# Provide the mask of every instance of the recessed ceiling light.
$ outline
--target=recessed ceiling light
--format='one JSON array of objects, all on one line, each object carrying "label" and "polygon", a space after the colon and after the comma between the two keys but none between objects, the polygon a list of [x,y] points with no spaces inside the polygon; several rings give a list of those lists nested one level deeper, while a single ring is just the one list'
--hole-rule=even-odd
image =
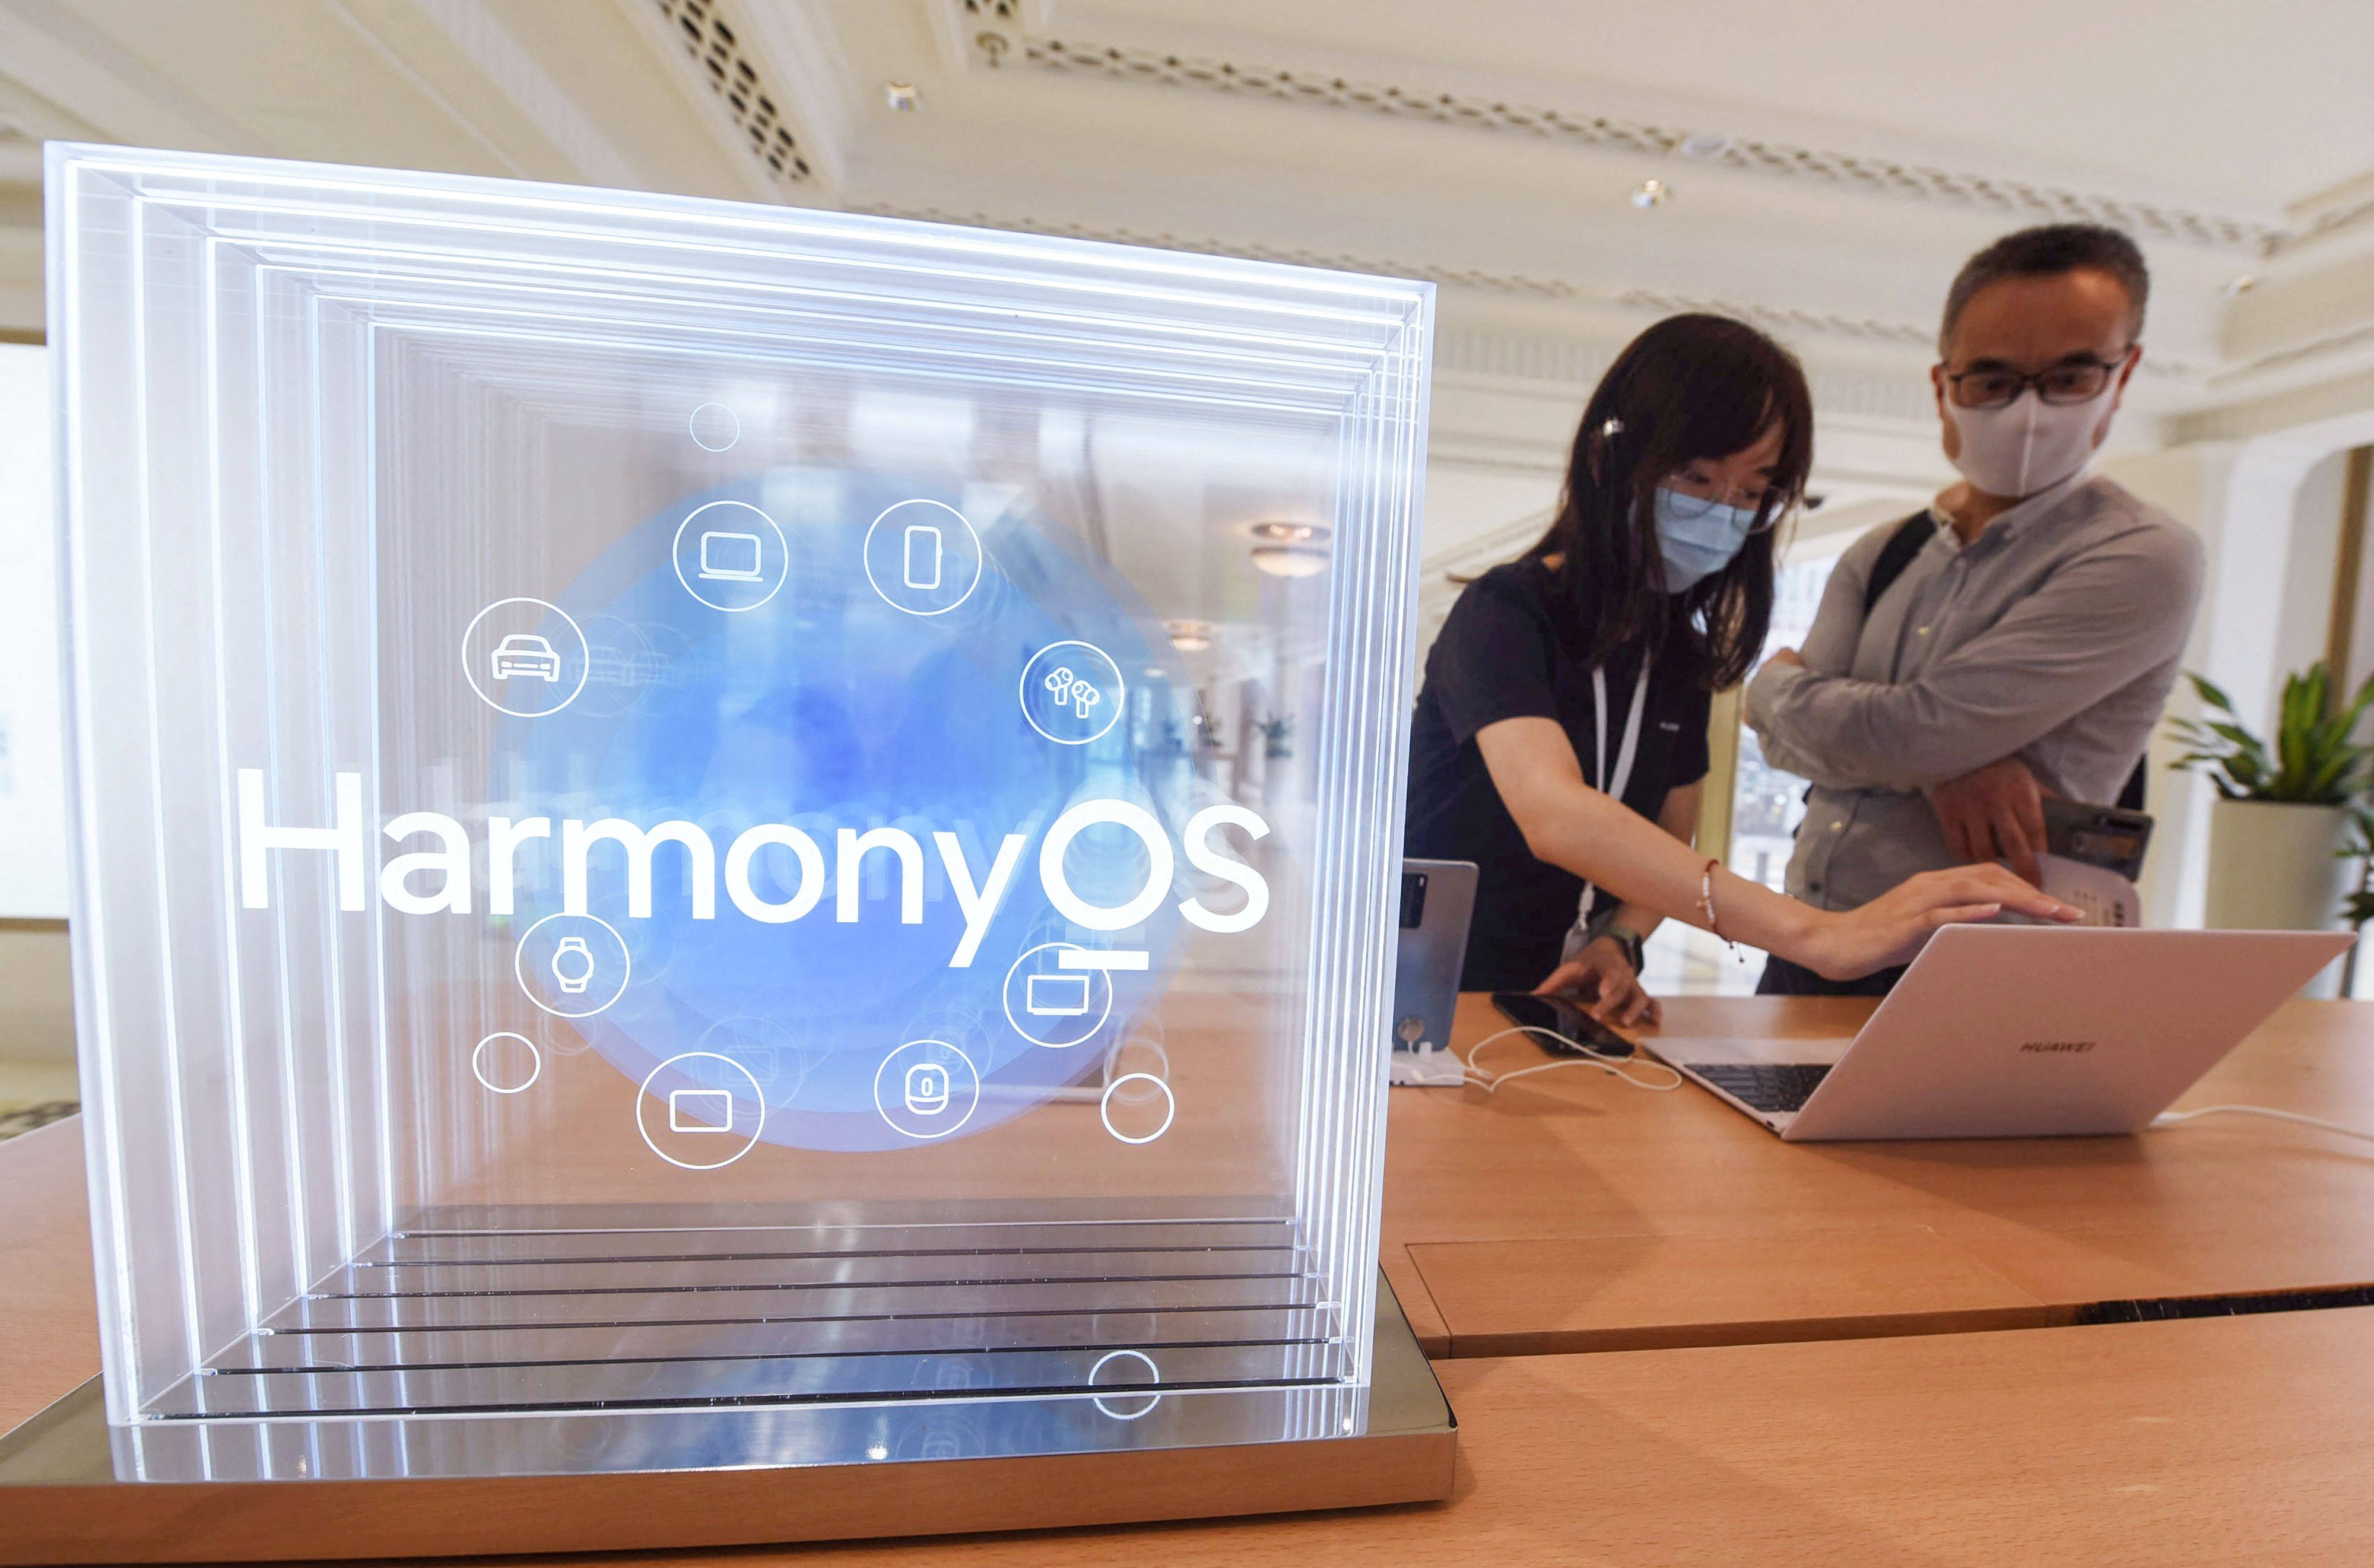
[{"label": "recessed ceiling light", "polygon": [[2259,280],[2255,274],[2242,274],[2229,280],[2224,287],[2223,291],[2227,298],[2235,298],[2250,291],[2257,287]]},{"label": "recessed ceiling light", "polygon": [[1629,198],[1631,204],[1638,208],[1646,209],[1663,205],[1671,195],[1670,187],[1662,179],[1651,178],[1642,181],[1632,192]]},{"label": "recessed ceiling light", "polygon": [[891,111],[899,112],[912,112],[920,106],[920,92],[911,83],[898,81],[885,83],[884,91],[885,102]]},{"label": "recessed ceiling light", "polygon": [[1256,546],[1251,555],[1257,570],[1272,575],[1289,578],[1305,578],[1316,575],[1326,569],[1329,558],[1325,551],[1307,547],[1280,545]]},{"label": "recessed ceiling light", "polygon": [[1206,651],[1212,644],[1214,628],[1208,622],[1183,619],[1165,621],[1164,627],[1175,650],[1184,653]]},{"label": "recessed ceiling light", "polygon": [[1251,552],[1255,568],[1271,575],[1298,578],[1316,575],[1326,568],[1329,557],[1324,545],[1332,531],[1323,525],[1287,521],[1266,521],[1253,525],[1250,531],[1259,542]]}]

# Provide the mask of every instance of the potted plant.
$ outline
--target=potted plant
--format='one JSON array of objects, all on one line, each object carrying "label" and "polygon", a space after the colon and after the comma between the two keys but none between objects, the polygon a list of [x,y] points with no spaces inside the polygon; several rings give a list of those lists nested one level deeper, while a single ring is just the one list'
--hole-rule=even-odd
[{"label": "potted plant", "polygon": [[[2368,924],[2374,921],[2374,812],[2362,803],[2350,808],[2350,831],[2337,856],[2352,868],[2346,879],[2350,890],[2338,914],[2354,936],[2362,937]],[[2354,947],[2343,957],[2338,992],[2343,997],[2353,996],[2360,949]]]},{"label": "potted plant", "polygon": [[2370,749],[2356,740],[2358,724],[2374,699],[2374,677],[2345,705],[2334,705],[2329,673],[2321,661],[2286,678],[2272,747],[2243,725],[2226,691],[2200,675],[2187,676],[2207,712],[2201,718],[2175,718],[2170,727],[2189,749],[2172,766],[2206,773],[2220,796],[2212,811],[2205,923],[2213,928],[2326,929],[2335,921],[2351,880],[2345,845],[2352,823],[2351,808],[2365,790]]}]

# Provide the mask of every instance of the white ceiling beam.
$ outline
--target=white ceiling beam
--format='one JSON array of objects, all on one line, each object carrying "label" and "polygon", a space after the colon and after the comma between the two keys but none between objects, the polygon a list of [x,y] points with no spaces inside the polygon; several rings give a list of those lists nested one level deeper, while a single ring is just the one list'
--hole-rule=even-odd
[{"label": "white ceiling beam", "polygon": [[[498,8],[483,0],[410,0],[410,4],[467,58],[473,65],[590,184],[626,189],[644,188],[650,183],[648,173],[602,129],[599,122],[547,73],[502,20]],[[473,134],[482,135],[459,110],[447,108]]]},{"label": "white ceiling beam", "polygon": [[271,151],[244,128],[124,52],[58,0],[0,0],[0,61],[10,77],[88,124],[106,138],[123,144],[230,153],[263,154]]},{"label": "white ceiling beam", "polygon": [[845,185],[850,144],[857,127],[863,88],[856,83],[852,65],[824,8],[810,0],[754,0],[744,14],[751,42],[780,92],[784,113],[792,118],[818,183],[827,194],[837,195]]},{"label": "white ceiling beam", "polygon": [[[659,67],[683,96],[754,200],[773,204],[790,202],[822,206],[838,206],[838,184],[812,161],[805,174],[779,176],[753,147],[750,128],[740,121],[709,73],[688,50],[688,40],[664,13],[659,0],[615,0],[650,45]],[[711,18],[729,18],[735,47],[765,78],[761,89],[775,110],[777,119],[799,145],[804,161],[811,146],[830,143],[829,132],[809,125],[786,80],[768,74],[777,70],[772,46],[760,43],[758,29],[747,19],[749,8],[725,0],[708,0]],[[838,143],[828,148],[833,159],[841,156]]]}]

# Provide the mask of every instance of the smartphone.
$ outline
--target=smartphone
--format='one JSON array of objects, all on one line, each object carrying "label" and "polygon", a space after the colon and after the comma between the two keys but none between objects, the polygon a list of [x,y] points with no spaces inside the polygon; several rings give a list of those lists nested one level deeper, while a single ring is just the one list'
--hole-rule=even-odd
[{"label": "smartphone", "polygon": [[2046,796],[2041,804],[2048,839],[2045,847],[2051,854],[2116,872],[2130,880],[2139,878],[2156,820],[2146,813],[2069,801],[2056,796]]},{"label": "smartphone", "polygon": [[[1549,1031],[1605,1055],[1628,1056],[1636,1051],[1634,1043],[1574,1005],[1560,999],[1519,993],[1497,992],[1492,995],[1493,1006],[1514,1024],[1528,1029]],[[1558,1041],[1536,1034],[1530,1036],[1545,1050],[1561,1054],[1575,1054]]]}]

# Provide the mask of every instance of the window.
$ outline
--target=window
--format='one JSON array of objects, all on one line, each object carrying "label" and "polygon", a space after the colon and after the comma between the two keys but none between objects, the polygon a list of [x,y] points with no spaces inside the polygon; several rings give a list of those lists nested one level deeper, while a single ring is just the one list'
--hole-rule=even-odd
[{"label": "window", "polygon": [[[1795,831],[1804,814],[1805,780],[1775,768],[1766,760],[1755,732],[1742,725],[1732,791],[1732,831],[1726,863],[1735,874],[1781,890]],[[1828,552],[1817,559],[1798,560],[1782,568],[1777,576],[1774,613],[1765,650],[1800,646],[1808,633],[1838,556]]]}]

